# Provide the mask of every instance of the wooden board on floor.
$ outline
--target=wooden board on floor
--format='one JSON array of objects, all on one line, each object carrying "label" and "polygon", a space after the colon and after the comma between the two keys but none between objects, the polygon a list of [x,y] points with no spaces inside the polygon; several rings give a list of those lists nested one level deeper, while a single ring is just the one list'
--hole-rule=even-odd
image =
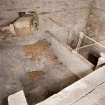
[{"label": "wooden board on floor", "polygon": [[[69,86],[60,92],[52,96],[46,100],[36,105],[76,105],[74,104],[76,103],[80,100],[84,98],[86,96],[92,92],[96,89],[98,89],[99,86],[105,82],[105,66],[104,66],[100,68],[87,76],[76,82],[70,86]],[[98,99],[100,99],[100,96],[101,96],[102,99],[103,95],[102,97],[101,95],[104,93],[102,92],[105,90],[101,91],[100,91],[102,94],[97,93],[97,94],[96,98],[98,95],[99,97]],[[93,104],[89,104],[92,102],[90,101],[89,103],[89,100],[85,102],[85,103],[87,102],[87,104],[85,105],[95,105]],[[82,104],[75,104],[77,105],[82,105]],[[94,97],[93,98],[94,100],[92,101],[96,100],[94,99],[95,97]],[[103,104],[98,104],[101,105]],[[96,94],[95,92],[94,94]],[[86,104],[83,104],[84,105]]]}]

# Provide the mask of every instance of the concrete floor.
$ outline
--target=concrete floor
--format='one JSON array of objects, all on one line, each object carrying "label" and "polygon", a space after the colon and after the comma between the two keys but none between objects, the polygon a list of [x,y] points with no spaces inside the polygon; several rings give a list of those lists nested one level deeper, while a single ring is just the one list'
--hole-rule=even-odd
[{"label": "concrete floor", "polygon": [[[104,31],[105,25],[104,26],[105,18],[105,1],[103,0],[50,0],[20,0],[22,1],[16,0],[0,0],[0,23],[1,27],[4,25],[6,25],[14,20],[18,17],[18,12],[34,10],[38,13],[39,19],[39,30],[32,36],[24,38],[17,38],[19,39],[9,38],[8,40],[4,41],[0,40],[0,84],[2,84],[0,87],[0,105],[7,105],[2,100],[6,98],[9,95],[21,89],[25,90],[27,97],[30,93],[26,92],[28,90],[32,90],[31,94],[35,92],[34,88],[35,86],[30,87],[29,85],[34,83],[31,81],[27,77],[26,72],[28,72],[33,69],[40,69],[34,65],[30,60],[27,60],[24,56],[23,52],[21,51],[23,46],[27,44],[34,43],[38,40],[44,38],[46,34],[45,32],[48,31],[52,32],[58,40],[59,40],[63,43],[70,45],[75,44],[78,39],[79,32],[83,31],[88,35],[98,41],[104,40],[105,38],[105,29]],[[68,70],[68,68],[63,65],[59,64],[56,64],[56,66],[52,65],[50,67],[44,68],[42,69],[46,69],[46,74],[42,80],[38,81],[41,85],[37,84],[35,85],[40,87],[38,91],[42,90],[46,93],[46,87],[45,89],[46,86],[48,90],[47,92],[52,88],[57,89],[50,93],[53,94],[57,92],[65,87],[80,78],[77,77]],[[42,92],[42,97],[38,97],[40,98],[36,101],[42,100],[48,97],[49,93],[46,95]],[[66,83],[62,84],[61,83],[61,87],[57,86],[58,87],[52,87],[56,84],[64,82],[64,79]],[[61,79],[58,74],[56,78],[55,79],[55,74],[57,70],[59,74],[63,74],[62,78]],[[24,82],[27,81],[30,83],[28,84]],[[45,83],[45,85],[42,84],[43,80]],[[0,36],[4,35],[0,32]],[[51,83],[49,83],[48,79],[50,79]],[[29,103],[33,104],[33,100]],[[27,86],[29,86],[28,88],[23,88]],[[26,98],[30,100],[30,97]],[[83,55],[87,54],[85,53],[86,54],[81,54]],[[45,90],[41,89],[44,88]],[[65,71],[67,72],[62,72]],[[44,97],[43,94],[45,95]]]}]

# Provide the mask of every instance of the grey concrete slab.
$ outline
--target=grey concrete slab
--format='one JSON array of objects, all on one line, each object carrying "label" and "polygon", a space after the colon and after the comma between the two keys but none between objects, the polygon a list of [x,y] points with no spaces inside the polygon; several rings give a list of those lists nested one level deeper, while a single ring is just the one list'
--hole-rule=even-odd
[{"label": "grey concrete slab", "polygon": [[70,71],[77,75],[77,76],[81,78],[92,72],[92,69],[94,66],[84,58],[76,52],[74,51],[73,53],[73,50],[67,45],[63,44],[58,41],[52,36],[50,37],[50,41],[52,44],[52,48],[53,48],[55,53],[58,57],[63,63],[63,64],[67,66],[68,69],[70,69]]}]

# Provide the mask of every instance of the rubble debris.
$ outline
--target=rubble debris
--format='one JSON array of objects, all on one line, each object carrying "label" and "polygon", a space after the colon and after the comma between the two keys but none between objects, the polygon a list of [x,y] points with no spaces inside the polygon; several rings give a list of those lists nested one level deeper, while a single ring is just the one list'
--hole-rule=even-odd
[{"label": "rubble debris", "polygon": [[13,23],[14,29],[16,33],[16,35],[20,36],[25,35],[31,35],[35,29],[38,30],[38,28],[39,22],[38,17],[36,13],[37,12],[31,12],[30,14],[26,14],[26,13],[19,15],[22,17],[19,18]]},{"label": "rubble debris", "polygon": [[32,35],[35,30],[38,30],[39,22],[38,16],[37,13],[32,11],[33,12],[26,12],[28,13],[23,12],[19,12],[19,17],[14,21],[9,24],[9,25],[1,27],[0,31],[1,30],[3,32],[8,33],[6,32],[13,34],[15,36],[23,36]]}]

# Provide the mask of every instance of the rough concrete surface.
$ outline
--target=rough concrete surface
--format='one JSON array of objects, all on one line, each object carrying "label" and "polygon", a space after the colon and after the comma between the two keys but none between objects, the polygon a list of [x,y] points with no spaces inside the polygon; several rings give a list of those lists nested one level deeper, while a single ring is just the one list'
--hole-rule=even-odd
[{"label": "rough concrete surface", "polygon": [[[26,57],[24,52],[23,50],[23,46],[29,44],[33,44],[40,40],[47,38],[45,39],[49,39],[46,36],[46,31],[51,31],[49,32],[53,33],[54,37],[62,43],[67,44],[74,47],[75,49],[75,46],[78,41],[79,36],[79,32],[83,31],[85,34],[94,39],[98,41],[103,41],[105,38],[105,29],[104,31],[105,25],[104,26],[105,20],[105,0],[0,0],[0,30],[2,28],[1,27],[7,25],[12,22],[16,19],[18,18],[18,13],[21,12],[36,11],[38,15],[39,19],[39,30],[35,32],[30,36],[22,37],[9,37],[5,40],[0,40],[0,84],[2,84],[0,87],[0,105],[6,105],[7,103],[6,98],[7,100],[8,95],[10,95],[17,91],[23,89],[25,90],[25,94],[27,99],[30,104],[33,104],[42,100],[59,91],[70,84],[79,79],[78,76],[79,71],[74,73],[70,72],[74,70],[67,69],[70,67],[69,66],[68,60],[69,61],[75,64],[75,63],[76,62],[71,60],[69,55],[69,60],[68,59],[67,55],[65,61],[64,59],[60,61],[55,65],[45,66],[47,65],[41,66],[34,63],[30,58]],[[28,72],[33,71],[38,71],[42,70],[46,72],[46,75],[42,76],[41,79],[39,79],[35,81],[29,79]],[[88,54],[87,53],[91,50],[87,48],[85,49],[80,50],[80,54],[82,55],[89,60],[88,58]],[[90,48],[93,50],[98,49],[98,55],[101,51],[105,50],[99,46],[99,50],[95,44],[95,47]],[[86,39],[82,42],[83,46],[87,44],[88,44],[92,43]],[[88,70],[93,67],[93,65],[86,60],[85,61],[91,66],[89,66],[85,63],[86,67],[89,68]],[[5,35],[9,35],[0,31],[0,38]],[[83,72],[85,67],[84,64],[83,66],[84,62],[83,60],[81,65]],[[61,49],[57,51],[64,52],[60,46]],[[40,98],[36,99],[34,98],[35,95]],[[33,97],[32,101],[29,99]],[[54,88],[56,90],[50,90]],[[38,100],[35,103],[34,100]],[[54,52],[55,56],[60,57],[58,56],[57,56]],[[63,52],[63,56],[65,55]],[[39,96],[39,92],[40,92],[40,96]],[[77,75],[74,74],[77,73]],[[61,57],[62,59],[62,54]]]}]

